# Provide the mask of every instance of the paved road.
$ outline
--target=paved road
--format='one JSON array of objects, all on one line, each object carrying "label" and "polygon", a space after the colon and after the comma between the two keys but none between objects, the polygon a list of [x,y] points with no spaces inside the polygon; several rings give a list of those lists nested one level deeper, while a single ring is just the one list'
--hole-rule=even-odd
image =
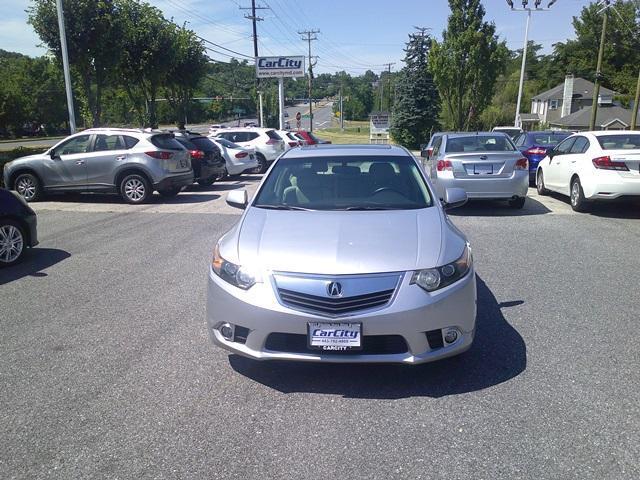
[{"label": "paved road", "polygon": [[640,208],[628,205],[600,208],[592,215],[574,214],[562,198],[532,196],[524,210],[516,213],[500,204],[473,204],[452,212],[451,219],[469,235],[475,254],[479,291],[478,336],[473,348],[463,356],[420,367],[311,365],[251,362],[210,346],[205,327],[205,279],[211,252],[218,237],[238,220],[238,212],[223,205],[224,192],[242,185],[255,188],[255,177],[191,191],[166,204],[158,198],[148,206],[124,206],[111,196],[70,196],[34,205],[39,214],[41,243],[22,265],[0,271],[0,478],[227,478],[248,479],[289,478],[616,479],[640,479],[639,351],[637,342],[639,261],[635,247],[640,240]]}]

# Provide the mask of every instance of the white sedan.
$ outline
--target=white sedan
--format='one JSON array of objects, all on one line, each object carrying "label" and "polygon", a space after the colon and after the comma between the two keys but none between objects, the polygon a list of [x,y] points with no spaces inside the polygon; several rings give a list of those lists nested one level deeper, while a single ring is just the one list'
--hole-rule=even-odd
[{"label": "white sedan", "polygon": [[569,137],[560,143],[539,163],[536,174],[536,185],[539,194],[544,195],[551,191],[569,196],[572,208],[576,211],[587,211],[591,201],[613,199],[625,196],[640,196],[640,132],[628,131],[597,131],[593,132],[579,132]]},{"label": "white sedan", "polygon": [[220,149],[225,160],[226,176],[238,175],[243,173],[248,170],[254,169],[259,166],[254,149],[242,147],[223,138],[217,137],[209,137]]}]

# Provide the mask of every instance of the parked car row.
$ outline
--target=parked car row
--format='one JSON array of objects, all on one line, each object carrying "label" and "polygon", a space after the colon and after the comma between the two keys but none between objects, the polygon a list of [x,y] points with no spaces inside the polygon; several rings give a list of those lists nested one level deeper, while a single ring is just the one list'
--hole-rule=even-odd
[{"label": "parked car row", "polygon": [[547,131],[521,132],[513,142],[507,134],[500,132],[442,132],[433,134],[429,142],[421,148],[421,155],[425,159],[423,166],[429,173],[436,190],[441,197],[447,187],[459,187],[465,190],[469,198],[508,199],[511,207],[523,208],[529,183],[535,183],[538,193],[544,195],[553,192],[568,196],[573,209],[582,212],[588,210],[592,202],[626,197],[640,196],[640,133],[631,131],[618,131],[609,130],[588,132]]}]

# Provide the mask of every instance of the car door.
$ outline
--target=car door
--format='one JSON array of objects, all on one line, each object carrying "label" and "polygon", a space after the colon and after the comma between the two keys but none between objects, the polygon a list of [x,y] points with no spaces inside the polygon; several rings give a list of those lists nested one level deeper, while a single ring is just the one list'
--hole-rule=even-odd
[{"label": "car door", "polygon": [[127,152],[126,145],[121,135],[117,134],[96,134],[92,149],[92,153],[87,157],[87,175],[88,179],[87,183],[92,187],[105,187],[114,186],[115,172],[119,164],[125,164]]},{"label": "car door", "polygon": [[74,136],[56,146],[50,150],[50,159],[44,162],[44,182],[47,187],[52,188],[72,188],[86,185],[87,181],[87,155],[91,147],[92,136],[88,134]]},{"label": "car door", "polygon": [[567,195],[570,195],[570,182],[573,175],[577,170],[579,165],[584,159],[585,153],[590,148],[590,142],[585,136],[577,136],[567,155],[564,155],[559,167],[559,183],[558,187],[560,192]]},{"label": "car door", "polygon": [[545,187],[551,190],[557,191],[561,191],[563,172],[563,162],[568,160],[569,152],[575,141],[576,137],[569,137],[555,147],[549,160],[549,163],[543,167],[544,179]]}]

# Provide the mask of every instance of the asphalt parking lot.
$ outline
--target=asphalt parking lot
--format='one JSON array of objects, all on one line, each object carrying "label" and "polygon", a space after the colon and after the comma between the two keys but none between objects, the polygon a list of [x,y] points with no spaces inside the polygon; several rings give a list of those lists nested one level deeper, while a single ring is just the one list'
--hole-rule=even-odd
[{"label": "asphalt parking lot", "polygon": [[640,478],[640,427],[638,330],[640,205],[627,203],[598,206],[592,214],[575,214],[563,197],[537,197],[532,189],[524,210],[516,211],[496,202],[471,204],[451,212],[451,219],[468,235],[473,246],[478,278],[478,334],[473,348],[462,356],[416,367],[256,363],[211,347],[205,327],[206,272],[216,240],[237,221],[239,212],[223,203],[226,192],[239,186],[254,190],[259,177],[246,177],[204,188],[195,187],[169,201],[156,197],[148,205],[125,205],[114,195],[64,195],[33,205],[39,216],[40,245],[19,265],[0,271],[0,478],[276,478],[633,479]]}]

